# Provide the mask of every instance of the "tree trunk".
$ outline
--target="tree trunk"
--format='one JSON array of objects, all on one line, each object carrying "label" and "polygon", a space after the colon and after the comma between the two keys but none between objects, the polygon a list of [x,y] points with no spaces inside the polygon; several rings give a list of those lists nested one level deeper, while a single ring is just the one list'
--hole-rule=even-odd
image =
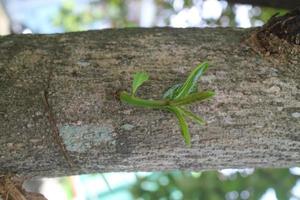
[{"label": "tree trunk", "polygon": [[294,0],[226,0],[231,3],[242,4],[250,4],[256,6],[264,6],[268,7],[281,8],[285,9],[292,10],[298,7],[300,7],[300,1]]},{"label": "tree trunk", "polygon": [[0,1],[0,35],[8,35],[10,32],[10,23],[9,18],[6,12],[3,4],[1,0]]},{"label": "tree trunk", "polygon": [[[15,173],[27,175],[56,176],[97,172],[166,170],[177,169],[194,170],[209,169],[253,167],[288,167],[300,164],[300,124],[299,67],[300,61],[298,44],[287,44],[284,40],[277,38],[276,48],[286,50],[282,52],[257,53],[257,49],[252,51],[254,40],[243,41],[249,37],[251,29],[215,28],[216,29],[131,28],[127,29],[93,31],[52,35],[13,35],[0,38],[0,174]],[[193,68],[203,61],[207,61],[211,66],[199,82],[201,89],[210,89],[216,91],[216,96],[210,101],[203,103],[196,103],[191,106],[192,111],[206,119],[208,125],[189,124],[192,141],[192,148],[186,147],[182,138],[177,120],[172,114],[161,110],[154,110],[134,107],[120,102],[117,97],[118,91],[125,90],[130,92],[132,76],[136,71],[144,71],[150,73],[150,79],[137,91],[140,97],[158,99],[168,86],[182,82]],[[53,141],[55,134],[60,136]],[[253,44],[251,49],[248,44]]]}]

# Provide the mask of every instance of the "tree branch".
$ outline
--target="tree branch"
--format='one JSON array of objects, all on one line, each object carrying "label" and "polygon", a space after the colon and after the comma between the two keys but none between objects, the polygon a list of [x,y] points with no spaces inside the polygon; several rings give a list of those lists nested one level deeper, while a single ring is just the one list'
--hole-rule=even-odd
[{"label": "tree branch", "polygon": [[[251,50],[244,41],[253,29],[214,28],[216,29],[131,28],[125,29],[95,31],[50,35],[13,35],[0,38],[0,174],[11,172],[19,174],[53,176],[110,171],[141,171],[179,169],[188,170],[251,167],[284,167],[298,165],[300,160],[299,89],[299,54],[287,53],[289,59],[282,59],[283,53],[269,54],[268,59]],[[201,90],[212,89],[217,95],[209,102],[192,105],[191,109],[196,114],[202,116],[209,123],[205,126],[189,123],[192,148],[186,148],[176,118],[167,112],[134,107],[120,102],[115,95],[121,90],[129,92],[133,73],[144,70],[150,74],[150,80],[138,90],[137,97],[158,99],[169,86],[182,82],[193,68],[203,61],[207,61],[211,66],[199,83]],[[65,159],[52,139],[52,131],[41,96],[46,89],[48,93],[48,99],[61,138],[70,157],[78,169],[72,171],[65,164]],[[277,38],[276,48],[285,43],[284,40]],[[53,75],[49,86],[48,73],[51,68]],[[293,51],[299,49],[299,45],[289,44]]]},{"label": "tree branch", "polygon": [[299,1],[291,0],[226,0],[230,3],[241,4],[250,4],[256,6],[264,6],[269,7],[280,8],[285,9],[292,10],[298,7],[300,7],[300,3]]}]

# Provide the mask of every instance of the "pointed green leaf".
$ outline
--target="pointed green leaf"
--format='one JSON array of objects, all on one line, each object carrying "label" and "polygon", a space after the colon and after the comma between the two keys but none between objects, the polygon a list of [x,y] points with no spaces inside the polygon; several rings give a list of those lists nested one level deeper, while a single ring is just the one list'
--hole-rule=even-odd
[{"label": "pointed green leaf", "polygon": [[163,99],[173,99],[175,97],[176,91],[184,84],[180,83],[178,84],[176,84],[172,86],[165,91],[163,95]]},{"label": "pointed green leaf", "polygon": [[201,101],[209,99],[216,94],[212,91],[202,91],[204,92],[199,92],[191,94],[186,97],[183,98],[170,101],[170,105],[174,106],[178,106],[190,104],[199,101]]},{"label": "pointed green leaf", "polygon": [[[178,95],[179,91],[183,84],[184,83],[178,83],[180,84],[176,84],[171,87],[165,91],[162,98],[164,99],[168,99],[172,100]],[[190,94],[191,93],[196,93],[198,90],[198,88],[196,84],[191,88]]]},{"label": "pointed green leaf", "polygon": [[169,106],[168,109],[169,111],[173,112],[176,116],[179,122],[179,124],[181,129],[181,133],[185,141],[186,145],[190,147],[191,146],[190,139],[191,141],[188,127],[188,125],[185,119],[184,119],[182,111],[178,108],[173,106]]},{"label": "pointed green leaf", "polygon": [[208,63],[204,62],[196,67],[190,74],[183,85],[179,88],[175,97],[173,98],[176,99],[177,99],[185,97],[189,94],[191,94],[193,89],[197,83],[198,80],[202,74],[206,71],[208,67]]},{"label": "pointed green leaf", "polygon": [[196,115],[188,110],[182,107],[180,108],[185,115],[186,116],[193,120],[200,125],[204,125],[206,124],[205,120],[201,117]]},{"label": "pointed green leaf", "polygon": [[135,74],[134,74],[133,78],[132,89],[132,94],[130,95],[134,96],[138,88],[139,87],[146,81],[150,78],[149,77],[147,73],[143,72],[139,72]]}]

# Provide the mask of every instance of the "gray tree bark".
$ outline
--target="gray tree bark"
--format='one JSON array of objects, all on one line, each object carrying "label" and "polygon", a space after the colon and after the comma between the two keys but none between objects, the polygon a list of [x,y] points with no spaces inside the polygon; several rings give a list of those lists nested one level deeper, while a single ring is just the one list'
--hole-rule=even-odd
[{"label": "gray tree bark", "polygon": [[[245,38],[249,38],[250,29],[217,28],[213,29],[186,29],[156,28],[148,29],[134,28],[128,29],[93,31],[52,35],[13,35],[0,38],[0,174],[14,173],[26,175],[56,176],[97,172],[166,170],[177,169],[191,170],[254,167],[288,167],[300,164],[300,100],[299,85],[300,81],[298,45],[289,44],[283,53],[257,53],[249,44],[256,44],[252,40],[245,42]],[[153,110],[133,107],[120,102],[116,95],[119,90],[130,91],[132,75],[138,71],[147,71],[151,78],[137,91],[140,97],[158,99],[168,86],[182,82],[192,69],[202,61],[208,61],[211,67],[199,82],[201,89],[213,89],[217,95],[209,102],[192,104],[191,109],[209,123],[205,126],[189,123],[192,140],[192,148],[186,147],[182,138],[177,120],[172,114],[159,110]],[[287,44],[278,38],[279,44]],[[53,140],[55,133],[60,136]],[[279,49],[285,46],[275,45]],[[63,144],[63,149],[59,144],[60,140]],[[74,164],[69,168],[68,163]]]}]

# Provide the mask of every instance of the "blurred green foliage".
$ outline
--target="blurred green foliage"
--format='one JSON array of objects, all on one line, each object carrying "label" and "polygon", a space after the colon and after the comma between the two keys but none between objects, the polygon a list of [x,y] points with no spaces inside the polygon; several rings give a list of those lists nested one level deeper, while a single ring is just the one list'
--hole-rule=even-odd
[{"label": "blurred green foliage", "polygon": [[216,171],[211,171],[195,173],[185,172],[158,172],[146,177],[139,177],[135,185],[130,189],[134,198],[140,198],[144,200],[150,200],[155,199],[160,200],[179,199],[196,200],[200,199],[219,200],[256,200],[260,199],[265,192],[270,188],[274,189],[278,200],[286,200],[293,197],[292,190],[300,176],[292,174],[288,169],[258,169],[251,173],[244,171],[236,172],[228,176],[226,176],[220,172]]},{"label": "blurred green foliage", "polygon": [[[60,27],[66,32],[88,30],[91,25],[93,29],[99,29],[104,23],[106,28],[110,27],[112,28],[133,27],[139,25],[139,20],[140,10],[138,9],[141,4],[141,1],[127,0],[94,0],[84,6],[77,7],[74,0],[64,0],[58,13],[53,19],[53,24],[58,27]],[[199,7],[199,4],[195,3],[197,1],[189,0],[184,0],[182,9],[178,10],[174,8],[174,0],[154,0],[156,9],[155,13],[155,17],[157,21],[153,22],[153,26],[160,26],[162,25],[169,26],[170,24],[171,17],[177,14],[184,9],[189,9],[195,6]],[[235,6],[232,4],[228,4],[224,1],[222,1],[224,5],[228,5],[223,10],[219,19],[202,19],[206,26],[237,26],[235,19]],[[261,25],[264,23],[273,15],[278,12],[282,14],[288,11],[285,10],[262,7],[252,7],[249,14],[251,26]]]},{"label": "blurred green foliage", "polygon": [[288,12],[287,10],[283,9],[278,9],[266,7],[261,7],[261,11],[260,15],[259,15],[255,17],[253,17],[254,21],[256,19],[262,20],[265,24],[273,15],[277,14],[280,15],[282,15]]},{"label": "blurred green foliage", "polygon": [[65,177],[58,179],[58,180],[60,184],[63,188],[64,192],[65,192],[66,196],[67,199],[65,200],[72,200],[74,195],[73,196],[73,191],[71,179],[70,177]]},{"label": "blurred green foliage", "polygon": [[52,19],[55,26],[60,27],[64,30],[64,32],[88,30],[92,23],[96,23],[100,21],[103,23],[109,23],[111,27],[126,27],[135,26],[136,24],[127,20],[127,10],[126,1],[118,0],[93,1],[89,4],[87,4],[84,8],[80,8],[76,7],[74,0],[64,0],[61,5],[60,9],[56,16]]},{"label": "blurred green foliage", "polygon": [[85,27],[89,24],[96,20],[98,20],[102,17],[100,13],[88,7],[86,10],[82,11],[79,12],[75,10],[75,4],[74,2],[69,0],[70,1],[64,1],[61,6],[59,13],[53,18],[53,24],[56,26],[61,27],[63,28],[65,32],[74,31],[78,31],[86,29]]}]

